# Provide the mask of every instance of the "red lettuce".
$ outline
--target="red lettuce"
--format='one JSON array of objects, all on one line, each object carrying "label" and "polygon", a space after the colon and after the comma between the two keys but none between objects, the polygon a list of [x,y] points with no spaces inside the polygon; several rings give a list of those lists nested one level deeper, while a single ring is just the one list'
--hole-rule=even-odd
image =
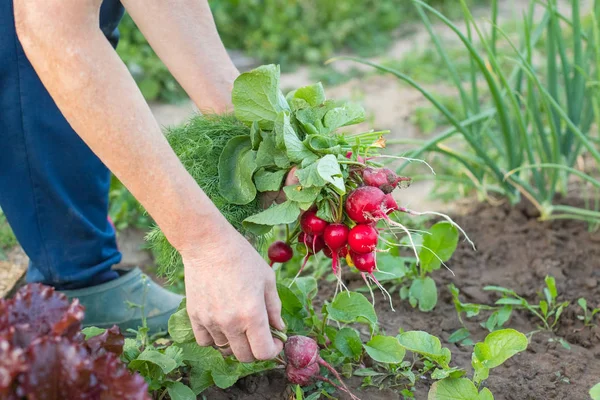
[{"label": "red lettuce", "polygon": [[116,326],[86,341],[80,329],[85,310],[76,299],[71,302],[62,294],[50,287],[39,284],[29,284],[18,291],[14,298],[6,300],[0,298],[0,399],[17,399],[26,398],[51,400],[56,399],[149,399],[147,384],[140,375],[130,373],[119,357],[123,350],[124,338]]}]

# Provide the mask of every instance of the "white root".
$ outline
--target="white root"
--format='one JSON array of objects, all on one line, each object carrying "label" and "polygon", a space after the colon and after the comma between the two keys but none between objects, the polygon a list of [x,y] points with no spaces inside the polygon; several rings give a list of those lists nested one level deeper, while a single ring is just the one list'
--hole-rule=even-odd
[{"label": "white root", "polygon": [[464,236],[468,243],[472,246],[475,251],[476,249],[474,244],[463,229],[447,215],[442,213],[431,211],[419,212],[403,207],[399,207],[398,211],[418,216],[425,215],[435,215],[443,218],[458,229]]}]

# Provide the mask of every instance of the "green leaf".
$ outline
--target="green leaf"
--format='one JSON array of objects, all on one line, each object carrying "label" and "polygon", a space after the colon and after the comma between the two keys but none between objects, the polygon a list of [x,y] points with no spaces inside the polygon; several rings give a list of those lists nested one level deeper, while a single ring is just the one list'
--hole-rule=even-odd
[{"label": "green leaf", "polygon": [[479,397],[478,400],[494,400],[494,397],[491,391],[487,388],[483,388],[479,393]]},{"label": "green leaf", "polygon": [[524,334],[513,329],[503,329],[491,333],[485,338],[484,342],[475,344],[474,353],[478,360],[487,368],[491,369],[497,367],[516,354],[525,350],[528,344],[527,338]]},{"label": "green leaf", "polygon": [[178,365],[177,361],[170,357],[160,352],[152,347],[147,347],[137,358],[129,363],[129,369],[139,370],[145,362],[151,363],[157,366],[161,369],[164,374],[167,374],[175,369]]},{"label": "green leaf", "polygon": [[421,278],[414,279],[409,290],[409,296],[417,301],[420,310],[424,312],[432,311],[437,303],[437,287],[435,281],[429,277]]},{"label": "green leaf", "polygon": [[256,188],[252,180],[252,176],[256,168],[256,152],[252,151],[252,144],[249,136],[234,136],[225,146],[219,160],[219,189],[220,193],[228,202],[238,205],[242,205],[250,203],[256,196]]},{"label": "green leaf", "polygon": [[320,154],[331,154],[336,155],[341,153],[341,147],[333,137],[323,135],[313,134],[307,136],[304,142],[309,149],[314,152]]},{"label": "green leaf", "polygon": [[299,332],[303,332],[307,329],[304,323],[304,319],[308,317],[308,313],[299,297],[290,289],[286,286],[279,284],[277,286],[278,293],[282,304],[282,316],[288,327],[291,331]]},{"label": "green leaf", "polygon": [[285,186],[283,189],[286,195],[287,199],[301,203],[310,203],[314,202],[321,191],[321,187],[304,187],[300,185],[295,185],[291,186]]},{"label": "green leaf", "polygon": [[345,186],[342,173],[338,162],[336,157],[332,154],[328,154],[321,158],[318,162],[317,166],[317,170],[322,179],[332,184],[337,192],[342,195],[346,193]]},{"label": "green leaf", "polygon": [[232,100],[234,107],[236,117],[240,120],[249,124],[256,121],[262,129],[272,129],[278,113],[284,110],[289,110],[289,107],[279,87],[280,70],[278,65],[264,65],[253,70],[242,74],[235,80],[232,92]]},{"label": "green leaf", "polygon": [[199,394],[208,388],[214,385],[214,381],[211,374],[210,370],[203,367],[199,365],[193,365],[190,371],[190,385],[195,394]]},{"label": "green leaf", "polygon": [[285,170],[280,170],[273,172],[260,169],[254,175],[254,181],[256,185],[256,189],[260,192],[275,191],[279,191],[283,183],[284,178],[288,172]]},{"label": "green leaf", "polygon": [[427,272],[431,272],[440,268],[442,262],[448,261],[456,249],[459,237],[457,228],[448,222],[437,222],[429,231],[430,235],[424,235],[423,240],[422,247],[419,254],[421,269]]},{"label": "green leaf", "polygon": [[311,85],[305,86],[298,89],[293,92],[293,98],[297,99],[301,99],[311,106],[314,107],[321,105],[326,100],[325,95],[324,89],[320,81],[318,83]]},{"label": "green leaf", "polygon": [[593,400],[600,400],[600,383],[598,383],[590,389],[589,393],[592,399]]},{"label": "green leaf", "polygon": [[190,342],[188,343],[184,343],[174,344],[172,347],[178,346],[182,351],[181,356],[183,361],[194,362],[202,362],[211,363],[218,359],[223,359],[222,355],[215,349],[209,346],[207,347],[200,346],[195,342]]},{"label": "green leaf", "polygon": [[167,387],[167,391],[171,400],[196,400],[196,395],[192,389],[180,382],[169,382]]},{"label": "green leaf", "polygon": [[[278,114],[275,124],[275,130],[276,136],[283,139],[283,144],[285,147],[287,156],[292,162],[299,163],[305,160],[315,160],[319,157],[312,152],[311,152],[299,138],[290,123],[290,118],[288,113],[282,112]],[[278,141],[276,138],[276,145]]]},{"label": "green leaf", "polygon": [[391,363],[396,364],[401,363],[405,355],[405,349],[400,344],[397,338],[389,336],[376,336],[364,345],[365,350],[373,360],[383,363]]},{"label": "green leaf", "polygon": [[285,151],[276,148],[274,136],[269,132],[263,132],[263,139],[259,146],[256,156],[256,167],[257,169],[265,167],[266,168],[276,167],[282,169],[287,169],[290,167],[290,163]]},{"label": "green leaf", "polygon": [[428,400],[479,400],[479,394],[473,382],[465,378],[449,378],[443,380],[434,382],[428,394]]},{"label": "green leaf", "polygon": [[178,311],[171,315],[168,321],[168,330],[169,334],[173,340],[177,343],[183,343],[193,341],[195,340],[195,337],[192,328],[191,322],[187,313],[185,306],[185,298],[179,307]]},{"label": "green leaf", "polygon": [[371,302],[362,294],[355,292],[342,292],[335,297],[332,303],[326,305],[329,318],[342,323],[354,323],[352,322],[366,323],[374,327],[377,325],[377,316]]},{"label": "green leaf", "polygon": [[358,359],[362,353],[362,342],[358,333],[354,328],[344,327],[338,331],[333,342],[335,348],[346,357],[354,359]]},{"label": "green leaf", "polygon": [[236,368],[224,362],[223,363],[219,363],[213,366],[211,370],[211,374],[214,382],[216,386],[222,389],[226,389],[230,387],[236,383],[240,376],[236,372]]},{"label": "green leaf", "polygon": [[555,278],[551,276],[546,276],[545,278],[545,282],[553,300],[557,298],[558,296],[557,288],[556,287]]},{"label": "green leaf", "polygon": [[314,298],[318,291],[318,287],[317,280],[311,276],[301,277],[296,278],[294,286],[298,289],[304,298],[309,300]]},{"label": "green leaf", "polygon": [[408,271],[405,263],[405,259],[393,255],[388,252],[383,252],[377,254],[377,262],[378,272],[374,272],[375,278],[380,282],[384,281],[401,279],[405,277]]},{"label": "green leaf", "polygon": [[257,122],[253,122],[251,126],[250,135],[250,137],[252,145],[252,149],[257,151],[262,141],[262,134]]},{"label": "green leaf", "polygon": [[273,206],[259,213],[246,218],[243,222],[243,226],[250,231],[258,233],[263,233],[270,230],[272,226],[287,224],[297,221],[300,214],[300,208],[297,202],[289,201]]},{"label": "green leaf", "polygon": [[451,354],[447,348],[442,348],[440,339],[424,331],[408,331],[402,333],[397,336],[400,344],[407,350],[424,356],[442,364],[447,365],[450,361]]},{"label": "green leaf", "polygon": [[451,368],[436,368],[431,375],[431,379],[439,380],[449,378],[459,378],[465,375],[466,372],[462,369],[457,367],[453,367]]},{"label": "green leaf", "polygon": [[359,105],[351,103],[347,103],[340,107],[333,108],[326,113],[323,119],[323,125],[327,128],[329,132],[332,132],[338,128],[344,126],[356,124],[364,121],[365,117],[364,109]]},{"label": "green leaf", "polygon": [[453,343],[461,342],[463,340],[469,337],[471,333],[464,327],[457,330],[453,333],[452,333],[448,339],[448,342]]},{"label": "green leaf", "polygon": [[487,379],[488,379],[490,369],[485,366],[477,357],[475,353],[472,353],[472,365],[474,372],[473,381],[477,384]]},{"label": "green leaf", "polygon": [[103,334],[106,330],[106,329],[91,326],[89,327],[84,328],[81,332],[85,335],[85,340],[87,340],[93,337]]},{"label": "green leaf", "polygon": [[497,305],[523,305],[523,300],[514,298],[510,298],[506,297],[508,298],[503,298],[499,299],[494,303]]}]

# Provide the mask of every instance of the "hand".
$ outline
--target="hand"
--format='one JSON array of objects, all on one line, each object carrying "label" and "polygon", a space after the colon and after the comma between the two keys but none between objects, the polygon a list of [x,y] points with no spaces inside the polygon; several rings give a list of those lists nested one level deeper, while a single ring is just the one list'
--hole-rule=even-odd
[{"label": "hand", "polygon": [[281,304],[276,288],[274,272],[250,244],[230,224],[224,223],[207,242],[190,251],[181,251],[185,268],[185,281],[187,300],[187,308],[198,344],[202,346],[216,345],[224,348],[227,343],[239,361],[244,362],[272,359],[280,353],[283,346],[282,342],[272,337],[269,325],[283,331],[285,326],[281,316]]},{"label": "hand", "polygon": [[[273,191],[271,192],[266,192],[262,193],[260,198],[261,204],[263,208],[267,208],[274,202],[278,203],[283,203],[286,199],[285,192],[282,190],[278,192]],[[287,175],[283,186],[290,186],[299,184],[299,180],[295,174],[297,167],[293,166],[290,170]]]}]

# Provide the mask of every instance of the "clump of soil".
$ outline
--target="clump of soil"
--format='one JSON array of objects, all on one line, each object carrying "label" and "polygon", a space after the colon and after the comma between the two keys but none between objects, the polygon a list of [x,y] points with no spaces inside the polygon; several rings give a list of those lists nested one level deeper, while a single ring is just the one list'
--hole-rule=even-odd
[{"label": "clump of soil", "polygon": [[[449,264],[456,276],[443,269],[434,274],[440,293],[437,307],[431,313],[421,313],[395,296],[396,313],[391,311],[387,302],[380,297],[376,307],[383,329],[389,334],[395,334],[399,328],[406,330],[425,330],[441,338],[445,346],[449,347],[453,355],[453,364],[470,370],[471,348],[448,343],[449,335],[461,327],[447,286],[452,283],[461,289],[461,301],[482,304],[492,304],[498,298],[495,293],[481,290],[485,285],[498,285],[512,289],[529,301],[537,304],[539,291],[543,289],[545,275],[555,276],[560,300],[572,302],[561,318],[557,333],[540,332],[533,335],[527,351],[519,354],[491,372],[485,384],[494,394],[496,400],[582,400],[590,398],[587,390],[600,380],[600,327],[585,327],[577,317],[582,312],[576,304],[577,298],[584,297],[590,306],[600,307],[600,232],[590,233],[584,223],[576,221],[539,222],[531,208],[524,205],[518,207],[475,205],[465,215],[455,218],[477,245],[477,251],[473,251],[465,242],[461,244]],[[211,399],[237,399],[242,400],[287,399],[292,398],[281,373],[274,371],[260,377],[248,377],[226,391],[211,389],[204,394]],[[527,333],[539,330],[539,325],[535,317],[524,312],[513,312],[512,318],[505,326]],[[400,399],[398,392],[370,389],[354,392],[363,399]],[[465,320],[474,340],[482,340],[488,332],[479,325],[486,315],[478,320]],[[417,384],[416,399],[425,399],[430,382],[425,380]],[[560,336],[570,344],[570,351],[556,341]],[[356,388],[361,384],[359,379],[349,381]],[[327,288],[322,288],[323,295],[328,292]]]}]

